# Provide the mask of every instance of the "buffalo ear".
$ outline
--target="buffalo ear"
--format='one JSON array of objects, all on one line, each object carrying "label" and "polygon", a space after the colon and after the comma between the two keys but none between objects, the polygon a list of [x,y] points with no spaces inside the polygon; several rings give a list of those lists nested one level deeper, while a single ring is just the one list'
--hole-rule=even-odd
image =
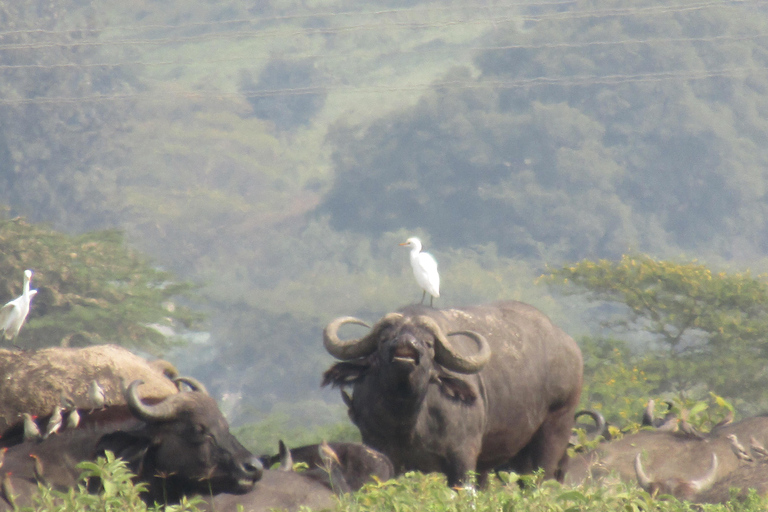
[{"label": "buffalo ear", "polygon": [[108,450],[112,452],[118,457],[126,461],[133,472],[137,475],[141,475],[143,468],[146,455],[148,450],[152,445],[152,439],[146,436],[134,433],[118,431],[103,435],[96,446],[96,455],[99,456]]},{"label": "buffalo ear", "polygon": [[334,387],[342,387],[347,385],[351,385],[363,379],[370,367],[370,363],[367,360],[350,362],[348,361],[336,363],[324,372],[321,388],[330,384]]},{"label": "buffalo ear", "polygon": [[443,373],[434,376],[433,380],[439,385],[441,392],[449,398],[466,403],[468,405],[473,405],[477,399],[477,395],[470,385],[463,380]]}]

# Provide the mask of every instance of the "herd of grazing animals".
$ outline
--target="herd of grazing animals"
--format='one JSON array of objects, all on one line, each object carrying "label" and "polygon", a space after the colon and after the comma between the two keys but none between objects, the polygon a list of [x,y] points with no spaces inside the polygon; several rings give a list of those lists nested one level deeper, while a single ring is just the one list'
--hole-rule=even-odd
[{"label": "herd of grazing animals", "polygon": [[[728,500],[731,487],[768,492],[768,415],[732,422],[732,416],[705,435],[669,409],[663,418],[656,418],[652,399],[643,414],[643,429],[614,440],[605,419],[596,411],[576,411],[582,388],[582,357],[577,344],[535,307],[512,300],[455,309],[434,309],[431,302],[440,295],[436,260],[421,250],[421,241],[411,237],[407,242],[415,278],[423,291],[421,304],[407,306],[378,320],[373,326],[349,315],[332,320],[323,331],[324,348],[337,360],[323,375],[322,385],[339,387],[351,421],[359,428],[364,443],[324,443],[289,449],[280,441],[278,455],[254,456],[234,438],[216,403],[197,380],[182,376],[166,361],[148,362],[119,347],[107,345],[80,349],[54,348],[35,351],[0,350],[0,503],[0,511],[32,505],[41,483],[62,491],[76,486],[80,471],[75,465],[110,451],[121,457],[147,490],[142,497],[149,503],[176,503],[186,496],[201,496],[203,510],[246,511],[332,507],[337,494],[356,491],[372,480],[384,481],[411,470],[443,473],[451,487],[467,485],[470,472],[476,473],[481,487],[496,470],[528,473],[541,468],[544,477],[575,485],[618,478],[636,483],[651,494],[671,494],[682,499],[714,503]],[[32,272],[25,270],[23,294],[0,310],[0,328],[8,340],[17,337],[36,290],[28,290]],[[582,416],[590,417],[595,424],[579,422],[577,426],[602,439],[597,448],[568,457],[568,445],[575,443],[574,424]],[[358,338],[342,339],[338,331],[346,325],[363,325],[369,332]],[[293,472],[295,462],[304,462],[309,470]],[[88,481],[89,492],[98,490],[100,482]],[[431,306],[422,305],[428,292]]]}]

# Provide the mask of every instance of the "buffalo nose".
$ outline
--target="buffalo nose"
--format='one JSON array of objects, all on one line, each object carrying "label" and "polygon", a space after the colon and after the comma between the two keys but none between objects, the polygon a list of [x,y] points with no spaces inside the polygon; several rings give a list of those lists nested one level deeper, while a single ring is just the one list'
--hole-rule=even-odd
[{"label": "buffalo nose", "polygon": [[261,479],[264,469],[262,463],[257,456],[253,456],[242,463],[242,468],[243,472],[253,479],[253,481],[257,481]]}]

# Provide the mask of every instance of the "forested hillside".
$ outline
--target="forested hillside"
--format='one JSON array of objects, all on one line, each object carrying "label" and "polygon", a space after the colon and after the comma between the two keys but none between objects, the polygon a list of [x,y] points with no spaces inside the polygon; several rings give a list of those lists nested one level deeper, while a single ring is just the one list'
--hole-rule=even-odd
[{"label": "forested hillside", "polygon": [[319,389],[320,374],[332,360],[322,349],[320,329],[335,316],[352,314],[370,320],[421,297],[400,242],[417,234],[439,261],[442,280],[440,307],[514,297],[540,307],[575,336],[604,335],[589,304],[535,282],[546,271],[580,259],[619,258],[629,250],[659,258],[698,259],[716,269],[766,271],[768,238],[765,194],[768,178],[768,12],[765,2],[635,1],[384,1],[264,2],[138,1],[109,5],[92,1],[0,1],[0,201],[10,212],[74,235],[103,227],[123,230],[130,245],[152,257],[155,265],[199,286],[196,305],[209,318],[187,347],[166,355],[221,396],[235,423],[292,417],[298,422],[344,420],[338,395]]}]

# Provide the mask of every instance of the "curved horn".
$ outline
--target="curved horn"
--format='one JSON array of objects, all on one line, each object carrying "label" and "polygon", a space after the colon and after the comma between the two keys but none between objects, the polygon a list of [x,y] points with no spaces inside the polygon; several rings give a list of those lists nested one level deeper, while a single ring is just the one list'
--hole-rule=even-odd
[{"label": "curved horn", "polygon": [[634,462],[634,466],[638,482],[642,489],[646,491],[646,492],[650,492],[652,482],[645,472],[642,466],[641,457],[641,453],[638,453],[635,458]]},{"label": "curved horn", "polygon": [[596,425],[595,436],[599,435],[603,435],[605,437],[606,433],[607,423],[603,415],[597,411],[589,409],[579,411],[575,414],[574,419],[578,419],[579,417],[584,415],[589,416],[592,418]]},{"label": "curved horn", "polygon": [[364,326],[370,328],[368,324],[363,321],[351,316],[346,316],[337,318],[328,324],[323,331],[323,341],[325,349],[334,357],[341,360],[347,360],[352,359],[370,354],[375,349],[375,339],[369,334],[363,337],[345,341],[341,341],[338,335],[338,329],[345,324],[355,324]]},{"label": "curved horn", "polygon": [[712,456],[712,460],[711,467],[707,474],[699,479],[689,481],[690,484],[696,492],[700,492],[705,490],[712,486],[715,481],[718,467],[718,460],[717,456],[713,451]]},{"label": "curved horn", "polygon": [[654,419],[655,401],[650,398],[643,412],[641,423],[642,426],[654,426]]},{"label": "curved horn", "polygon": [[[435,346],[435,361],[450,370],[460,373],[469,374],[478,372],[490,359],[491,355],[491,351],[487,341],[484,337],[475,331],[465,330],[452,332],[445,335],[440,327],[432,318],[425,316],[419,316],[413,319],[414,323],[423,327],[431,331],[435,337],[437,342]],[[456,352],[447,338],[447,336],[464,335],[473,339],[478,344],[478,351],[475,355],[469,356],[463,356]]]},{"label": "curved horn", "polygon": [[144,404],[138,396],[137,391],[138,386],[145,383],[140,380],[134,380],[128,387],[125,392],[125,398],[128,406],[133,415],[142,420],[148,422],[168,421],[175,418],[185,402],[188,395],[184,393],[168,396],[160,403],[153,405]]},{"label": "curved horn", "polygon": [[171,363],[165,360],[161,359],[157,359],[149,362],[148,361],[148,365],[154,370],[163,375],[167,378],[172,380],[180,376],[178,369]]},{"label": "curved horn", "polygon": [[371,328],[367,323],[354,317],[340,317],[334,320],[327,325],[323,332],[323,341],[325,349],[333,356],[341,360],[349,360],[369,355],[376,349],[378,333],[383,326],[392,321],[402,318],[402,314],[398,313],[391,313],[383,317],[366,336],[359,338],[346,341],[339,340],[338,331],[341,326],[351,323]]},{"label": "curved horn", "polygon": [[204,394],[209,396],[209,394],[205,386],[201,382],[196,379],[191,377],[180,376],[172,379],[177,388],[181,391],[181,385],[185,384],[195,392],[199,392]]}]

